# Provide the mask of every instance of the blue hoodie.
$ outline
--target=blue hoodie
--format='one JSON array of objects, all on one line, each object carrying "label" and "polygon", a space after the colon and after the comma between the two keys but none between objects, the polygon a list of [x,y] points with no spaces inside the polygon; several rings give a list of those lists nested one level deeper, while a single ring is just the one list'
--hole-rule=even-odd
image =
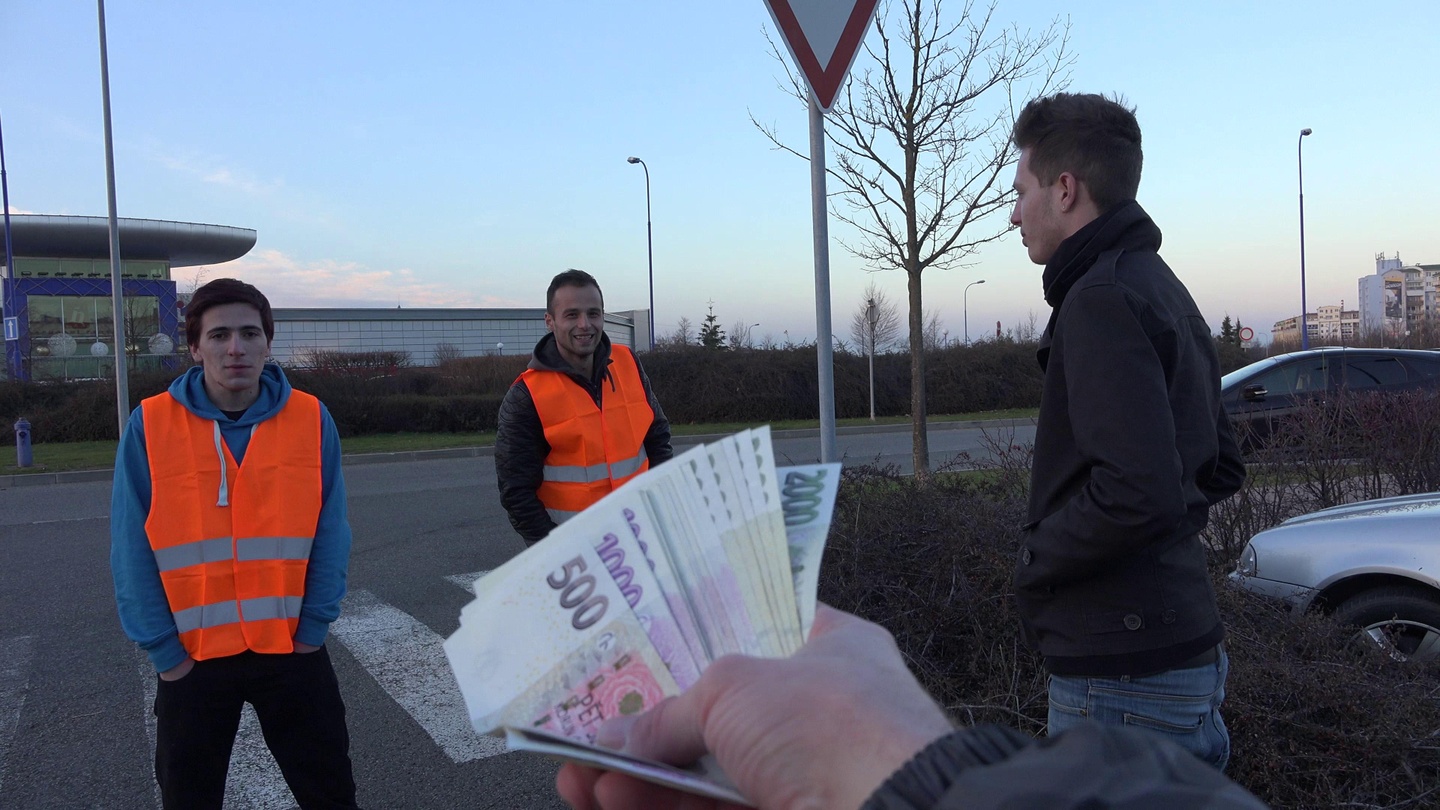
[{"label": "blue hoodie", "polygon": [[[162,672],[179,665],[189,656],[180,641],[145,527],[151,503],[151,482],[141,407],[133,411],[118,447],[113,484],[111,515],[111,564],[120,621],[126,634],[148,653],[156,670]],[[337,618],[345,591],[351,536],[346,510],[346,494],[341,467],[341,452],[338,430],[322,402],[322,506],[308,564],[300,619],[294,641],[317,646],[324,642],[330,623]],[[253,426],[277,414],[287,402],[292,388],[278,365],[266,363],[261,374],[259,397],[238,420],[231,420],[212,403],[205,391],[202,367],[193,367],[171,384],[168,393],[199,418],[218,422],[224,439],[237,463],[242,463]]]}]

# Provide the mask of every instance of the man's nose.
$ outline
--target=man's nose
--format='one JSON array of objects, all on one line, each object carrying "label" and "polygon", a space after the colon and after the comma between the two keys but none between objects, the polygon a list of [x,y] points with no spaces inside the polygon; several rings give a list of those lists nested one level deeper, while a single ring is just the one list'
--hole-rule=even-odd
[{"label": "man's nose", "polygon": [[1011,225],[1017,227],[1021,225],[1020,210],[1018,200],[1012,208],[1012,211],[1010,217],[1010,221]]}]

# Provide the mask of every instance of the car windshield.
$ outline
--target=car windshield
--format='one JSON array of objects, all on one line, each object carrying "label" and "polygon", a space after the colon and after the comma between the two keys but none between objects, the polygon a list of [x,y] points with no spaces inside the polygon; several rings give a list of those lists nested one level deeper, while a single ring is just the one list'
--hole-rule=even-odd
[{"label": "car windshield", "polygon": [[1273,367],[1280,361],[1278,356],[1260,360],[1224,375],[1221,380],[1221,391],[1229,391],[1232,386],[1257,373]]}]

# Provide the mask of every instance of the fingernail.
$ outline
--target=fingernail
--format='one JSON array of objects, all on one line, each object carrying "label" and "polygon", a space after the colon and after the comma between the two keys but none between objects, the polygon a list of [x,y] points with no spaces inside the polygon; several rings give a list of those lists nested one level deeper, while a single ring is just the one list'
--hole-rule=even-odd
[{"label": "fingernail", "polygon": [[596,744],[602,747],[618,750],[624,747],[630,731],[637,719],[636,715],[614,717],[604,722],[597,731]]}]

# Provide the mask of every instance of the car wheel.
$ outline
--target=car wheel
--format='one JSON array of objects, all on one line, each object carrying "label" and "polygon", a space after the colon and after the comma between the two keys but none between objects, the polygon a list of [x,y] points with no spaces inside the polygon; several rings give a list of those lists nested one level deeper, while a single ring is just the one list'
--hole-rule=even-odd
[{"label": "car wheel", "polygon": [[1430,661],[1440,659],[1440,595],[1414,587],[1404,586],[1387,586],[1361,592],[1338,605],[1332,615],[1340,624],[1359,628],[1356,638],[1371,641],[1396,660]]}]

